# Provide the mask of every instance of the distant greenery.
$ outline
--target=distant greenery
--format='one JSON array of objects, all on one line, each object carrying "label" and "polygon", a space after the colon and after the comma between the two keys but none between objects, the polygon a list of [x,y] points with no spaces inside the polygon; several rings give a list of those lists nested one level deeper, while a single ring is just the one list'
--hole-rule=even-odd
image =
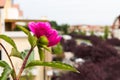
[{"label": "distant greenery", "polygon": [[95,35],[94,31],[91,31],[90,34],[91,36]]},{"label": "distant greenery", "polygon": [[108,26],[105,26],[104,31],[104,37],[103,35],[104,39],[108,39],[109,35],[109,31],[110,33],[109,28]]},{"label": "distant greenery", "polygon": [[51,26],[55,29],[58,30],[60,30],[60,28],[56,21],[50,21]]},{"label": "distant greenery", "polygon": [[79,31],[79,34],[82,35],[86,35],[86,31]]},{"label": "distant greenery", "polygon": [[71,25],[65,24],[57,25],[59,24],[55,21],[50,21],[51,26],[55,29],[62,32],[62,34],[68,34],[68,29],[70,26]]}]

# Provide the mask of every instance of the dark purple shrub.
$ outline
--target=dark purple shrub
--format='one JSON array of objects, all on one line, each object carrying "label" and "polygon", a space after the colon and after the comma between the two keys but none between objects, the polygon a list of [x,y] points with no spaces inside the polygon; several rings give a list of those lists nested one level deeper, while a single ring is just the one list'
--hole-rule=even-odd
[{"label": "dark purple shrub", "polygon": [[81,39],[81,38],[86,40],[90,40],[93,45],[91,46],[85,45],[73,46],[70,48],[69,49],[75,48],[73,49],[75,50],[72,50],[76,58],[82,58],[86,61],[81,65],[77,64],[79,65],[77,68],[80,73],[70,72],[67,73],[62,75],[63,76],[60,76],[59,80],[120,80],[120,56],[114,46],[119,46],[120,44],[119,40],[117,39],[107,39],[106,41],[101,39],[100,37],[92,36],[86,36],[82,37],[77,35],[78,36],[73,36],[76,37]]},{"label": "dark purple shrub", "polygon": [[81,46],[81,45],[76,47],[74,51],[75,57],[80,58],[92,60],[94,62],[99,62],[104,60],[110,57],[114,56],[118,57],[119,56],[116,49],[112,46],[101,42],[99,45],[87,46]]},{"label": "dark purple shrub", "polygon": [[99,61],[103,61],[109,58],[110,57],[114,57],[112,56],[118,57],[119,56],[116,49],[110,45],[104,44],[106,43],[102,43],[96,46],[93,46],[91,52],[90,51],[91,57],[90,55],[89,59],[90,57],[93,62],[97,62],[98,64]]},{"label": "dark purple shrub", "polygon": [[78,66],[78,68],[77,68],[80,73],[78,73],[70,72],[62,75],[59,79],[60,80],[120,80],[120,58],[118,57],[111,57],[107,59],[102,62],[97,63],[91,62],[93,61],[88,61],[83,64]]},{"label": "dark purple shrub", "polygon": [[63,47],[64,46],[65,40],[62,36],[60,43]]},{"label": "dark purple shrub", "polygon": [[80,71],[80,73],[68,72],[70,73],[65,74],[60,77],[60,80],[105,80],[106,76],[106,72],[105,74],[102,68],[103,67],[100,67],[97,65],[91,62],[86,62],[88,63],[85,63],[81,66],[78,67],[78,71]]},{"label": "dark purple shrub", "polygon": [[69,40],[64,41],[63,48],[63,50],[69,52],[73,52],[76,46],[77,45],[75,40],[73,39]]},{"label": "dark purple shrub", "polygon": [[100,44],[98,43],[104,40],[100,37],[94,35],[88,36],[81,35],[77,34],[73,33],[75,34],[71,34],[69,35],[73,37],[71,38],[77,39],[81,39],[88,40],[94,45]]},{"label": "dark purple shrub", "polygon": [[106,76],[106,74],[103,70],[102,67],[101,67],[98,65],[97,65],[91,61],[85,63],[84,64],[79,66],[78,68],[78,72],[79,70],[80,72],[79,76],[81,80],[105,80]]},{"label": "dark purple shrub", "polygon": [[67,72],[69,73],[65,73],[60,76],[58,80],[81,80],[79,75],[81,74],[73,72]]},{"label": "dark purple shrub", "polygon": [[114,46],[120,46],[120,40],[117,38],[110,38],[112,39],[108,39],[107,38],[106,43],[110,44]]},{"label": "dark purple shrub", "polygon": [[102,68],[103,66],[104,71],[107,75],[106,79],[104,80],[120,80],[120,57],[112,57],[108,59],[107,59],[99,65],[101,65]]},{"label": "dark purple shrub", "polygon": [[88,40],[90,40],[90,41],[93,45],[97,45],[104,41],[104,39],[103,41],[101,37],[94,36],[90,36],[89,35]]},{"label": "dark purple shrub", "polygon": [[80,45],[76,47],[74,51],[74,54],[76,58],[85,58],[83,59],[88,58],[92,55],[90,53],[92,50],[92,46],[82,46]]}]

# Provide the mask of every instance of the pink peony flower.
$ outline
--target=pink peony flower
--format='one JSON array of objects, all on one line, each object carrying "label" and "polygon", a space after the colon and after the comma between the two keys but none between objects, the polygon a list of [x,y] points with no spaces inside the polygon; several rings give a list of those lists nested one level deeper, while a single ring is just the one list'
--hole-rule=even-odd
[{"label": "pink peony flower", "polygon": [[49,43],[48,46],[53,46],[59,42],[60,42],[61,38],[61,36],[58,36],[58,32],[54,29],[51,29],[47,35],[46,35],[48,39]]},{"label": "pink peony flower", "polygon": [[29,25],[29,29],[33,32],[35,36],[37,36],[38,39],[39,37],[45,35],[47,31],[48,32],[51,28],[51,27],[49,23],[47,22],[36,22],[38,23],[33,22],[29,22],[28,27]]},{"label": "pink peony flower", "polygon": [[48,41],[48,46],[53,46],[59,42],[60,42],[61,38],[61,36],[59,36],[57,31],[56,30],[51,28],[51,26],[49,22],[35,22],[37,23],[33,22],[29,22],[28,27],[29,25],[29,28],[38,39],[42,36],[46,36],[49,42]]}]

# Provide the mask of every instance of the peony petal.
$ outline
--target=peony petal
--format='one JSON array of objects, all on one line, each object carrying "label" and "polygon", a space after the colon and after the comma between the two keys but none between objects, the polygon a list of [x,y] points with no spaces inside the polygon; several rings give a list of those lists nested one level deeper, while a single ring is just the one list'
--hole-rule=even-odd
[{"label": "peony petal", "polygon": [[61,36],[57,36],[55,40],[50,42],[48,46],[48,47],[53,46],[59,43],[62,37]]},{"label": "peony petal", "polygon": [[45,22],[45,25],[49,28],[51,28],[51,26],[49,22]]},{"label": "peony petal", "polygon": [[[36,22],[37,29],[39,32],[39,36],[42,36],[48,34],[48,33],[51,28],[51,26],[47,23],[49,22],[38,22],[37,24]],[[49,25],[49,26],[48,27],[48,25]]]},{"label": "peony petal", "polygon": [[48,31],[47,29],[46,36],[48,37],[52,35],[58,35],[58,32],[54,29],[49,29]]},{"label": "peony petal", "polygon": [[50,30],[52,31],[48,34],[50,35],[47,35],[47,36],[49,40],[49,41],[53,41],[58,35],[57,31],[55,30]]},{"label": "peony petal", "polygon": [[29,22],[28,25],[29,29],[34,33],[36,32],[36,26],[35,22]]},{"label": "peony petal", "polygon": [[60,42],[60,41],[62,37],[61,36],[57,36],[57,38],[56,38],[54,43],[52,44],[55,45]]},{"label": "peony petal", "polygon": [[36,23],[37,27],[42,28],[50,29],[51,27],[50,23],[46,22],[38,22]]},{"label": "peony petal", "polygon": [[52,46],[56,44],[60,41],[61,37],[59,35],[58,37],[58,32],[56,30],[52,29],[51,34],[50,33],[48,37],[47,35],[49,41],[49,45],[47,46]]},{"label": "peony petal", "polygon": [[39,28],[36,24],[35,22],[29,22],[28,24],[29,28],[34,34],[35,35],[36,35],[38,39],[40,37],[38,28]]}]

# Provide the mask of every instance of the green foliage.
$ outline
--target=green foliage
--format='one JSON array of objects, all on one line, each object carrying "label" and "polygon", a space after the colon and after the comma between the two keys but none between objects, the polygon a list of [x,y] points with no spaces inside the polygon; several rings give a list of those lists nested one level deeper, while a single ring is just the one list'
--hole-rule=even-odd
[{"label": "green foliage", "polygon": [[38,49],[39,57],[41,61],[44,61],[45,55],[44,51],[46,51],[44,50],[50,51],[48,47],[45,45],[48,45],[48,39],[44,36],[40,36],[42,37],[38,39],[37,44]]},{"label": "green foliage", "polygon": [[95,35],[94,31],[91,31],[90,34],[91,36]]},{"label": "green foliage", "polygon": [[61,30],[61,32],[62,30],[64,34],[68,34],[68,30],[69,26],[68,24],[62,24],[61,26],[60,24]]},{"label": "green foliage", "polygon": [[12,70],[10,68],[6,67],[5,67],[2,74],[0,78],[0,80],[7,80],[8,76],[11,74]]},{"label": "green foliage", "polygon": [[9,37],[5,35],[0,35],[0,38],[6,41],[7,42],[13,47],[17,50],[17,48],[15,42]]},{"label": "green foliage", "polygon": [[86,35],[86,31],[79,31],[79,34],[82,35]]},{"label": "green foliage", "polygon": [[43,61],[44,61],[45,55],[44,50],[50,51],[48,47],[45,45],[48,45],[48,40],[45,36],[41,36],[38,40],[37,43],[38,51],[40,60]]},{"label": "green foliage", "polygon": [[66,64],[59,62],[45,62],[37,60],[30,62],[26,67],[26,68],[34,66],[46,66],[56,68],[70,71],[74,71],[77,72],[77,70],[73,67],[67,64]]},{"label": "green foliage", "polygon": [[0,61],[0,66],[4,68],[2,73],[0,77],[0,80],[7,80],[8,76],[12,73],[12,70],[8,64],[4,61]]},{"label": "green foliage", "polygon": [[[22,50],[21,55],[22,59],[24,60],[27,55],[29,51],[29,49],[27,49],[23,51]],[[32,51],[27,61],[27,64],[34,60],[34,51]]]},{"label": "green foliage", "polygon": [[44,61],[45,57],[45,53],[44,52],[41,48],[41,47],[38,46],[39,57],[41,61]]},{"label": "green foliage", "polygon": [[56,21],[50,21],[51,26],[55,29],[58,30],[60,30],[59,26]]},{"label": "green foliage", "polygon": [[104,31],[104,39],[108,39],[109,33],[109,27],[107,26],[105,26]]},{"label": "green foliage", "polygon": [[68,31],[69,25],[67,24],[58,25],[56,21],[50,21],[51,26],[55,29],[59,31],[63,32],[63,34],[68,34]]},{"label": "green foliage", "polygon": [[19,26],[23,27],[28,30],[30,29],[28,28],[27,24],[21,26],[21,25],[16,24],[15,29],[14,27],[13,31],[20,31],[22,30],[18,28]]},{"label": "green foliage", "polygon": [[9,68],[9,65],[4,61],[0,60],[0,65],[1,67],[5,67],[8,66]]},{"label": "green foliage", "polygon": [[22,59],[20,52],[18,51],[14,48],[13,47],[10,55],[11,56],[17,57]]},{"label": "green foliage", "polygon": [[28,30],[25,28],[21,26],[18,26],[19,29],[23,31],[27,36],[28,34],[28,40],[31,46],[31,47],[35,46],[37,42],[37,38],[34,36],[32,36],[32,35],[29,30]]},{"label": "green foliage", "polygon": [[31,33],[29,33],[28,36],[28,40],[31,46],[31,47],[35,47],[37,43],[37,38],[36,37],[31,35]]},{"label": "green foliage", "polygon": [[58,44],[53,47],[52,48],[52,53],[55,54],[62,54],[63,52],[63,48],[60,43]]},{"label": "green foliage", "polygon": [[30,31],[29,33],[29,30],[28,30],[22,26],[17,26],[18,28],[19,29],[25,33],[27,35],[29,35]]},{"label": "green foliage", "polygon": [[42,48],[50,52],[51,51],[50,48],[45,45],[41,45],[41,49]]}]

